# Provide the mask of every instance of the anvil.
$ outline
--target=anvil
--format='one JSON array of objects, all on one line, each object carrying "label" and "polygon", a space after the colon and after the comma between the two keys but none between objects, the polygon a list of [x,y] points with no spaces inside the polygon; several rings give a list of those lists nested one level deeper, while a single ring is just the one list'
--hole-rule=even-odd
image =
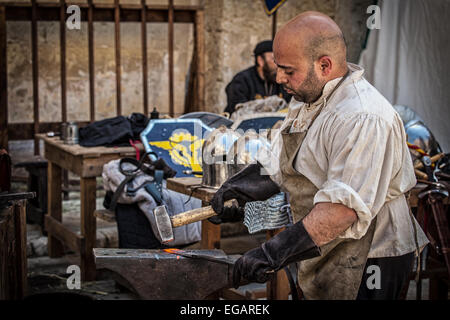
[{"label": "anvil", "polygon": [[[162,250],[130,249],[94,248],[95,261],[97,269],[108,269],[117,274],[128,283],[127,287],[131,287],[141,299],[157,300],[161,299],[188,300],[197,300],[204,299],[221,289],[232,287],[232,264],[215,262],[211,260],[187,258],[176,254],[167,253]],[[217,258],[222,258],[228,261],[235,261],[239,256],[228,256],[221,250],[194,250],[197,253]]]}]

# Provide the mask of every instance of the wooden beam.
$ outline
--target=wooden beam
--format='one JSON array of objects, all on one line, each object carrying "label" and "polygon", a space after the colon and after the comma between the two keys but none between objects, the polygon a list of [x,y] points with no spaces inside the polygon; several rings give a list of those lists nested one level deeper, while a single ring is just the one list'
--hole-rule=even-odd
[{"label": "wooden beam", "polygon": [[1,4],[0,9],[0,57],[2,57],[0,60],[0,148],[8,149],[8,124],[7,83],[7,50],[6,17],[5,6]]},{"label": "wooden beam", "polygon": [[146,9],[145,0],[141,0],[141,37],[142,59],[143,81],[143,112],[147,117],[149,113],[148,106],[148,87],[147,52],[147,42],[146,13]]},{"label": "wooden beam", "polygon": [[202,234],[200,243],[201,249],[220,249],[221,231],[221,226],[212,223],[207,220],[203,220],[202,222],[201,220],[202,225],[201,232]]},{"label": "wooden beam", "polygon": [[121,100],[121,56],[120,47],[121,49],[120,40],[120,11],[119,0],[115,0],[114,18],[115,24],[115,56],[116,78],[116,110],[118,116],[122,115]]},{"label": "wooden beam", "polygon": [[174,63],[173,59],[174,53],[174,15],[173,0],[169,0],[168,19],[168,42],[169,40],[168,47],[169,53],[168,57],[169,61],[168,63],[169,67],[169,115],[174,118]]},{"label": "wooden beam", "polygon": [[[65,20],[66,12],[66,5],[65,0],[60,0],[60,67],[61,89],[61,119],[63,123],[67,121],[67,101],[66,70],[66,18]],[[68,187],[69,181],[69,175],[68,171],[63,169],[63,184],[64,200],[69,200],[69,193],[66,191]]]},{"label": "wooden beam", "polygon": [[197,83],[196,87],[197,91],[197,98],[196,100],[198,104],[196,107],[196,110],[201,111],[205,111],[205,52],[204,29],[204,10],[200,10],[196,12],[195,27],[196,42],[197,64]]},{"label": "wooden beam", "polygon": [[11,205],[0,209],[0,243],[2,244],[0,247],[0,300],[21,300],[26,296],[27,286],[27,253],[26,230],[26,200],[18,194],[16,200],[10,200]]},{"label": "wooden beam", "polygon": [[221,297],[226,300],[248,300],[248,299],[245,295],[233,288],[226,288],[228,289],[223,289],[221,292]]},{"label": "wooden beam", "polygon": [[[48,160],[48,169],[47,173],[48,179],[48,212],[46,218],[46,224],[47,222],[47,216],[56,221],[62,222],[62,201],[61,197],[62,189],[61,191],[62,174],[61,176],[62,171],[61,167],[55,164]],[[60,237],[56,231],[53,235],[54,230],[50,230],[46,229],[48,233],[48,249],[49,257],[55,258],[60,257],[64,254],[64,247]],[[48,156],[46,149],[45,155]]]},{"label": "wooden beam", "polygon": [[94,52],[94,40],[93,17],[93,4],[92,0],[88,0],[88,6],[89,4],[88,13],[88,45],[89,67],[89,90],[90,112],[90,122],[95,122],[95,75]]},{"label": "wooden beam", "polygon": [[18,269],[17,272],[17,279],[18,297],[21,298],[25,297],[27,293],[27,239],[26,216],[26,200],[21,200],[16,202],[14,206],[15,242],[15,249],[17,257],[17,261],[16,265]]},{"label": "wooden beam", "polygon": [[[32,71],[33,93],[33,120],[34,125],[33,134],[39,133],[39,91],[38,70],[39,72],[38,63],[38,41],[37,18],[37,7],[36,0],[32,0],[32,23],[31,27],[32,35]],[[38,140],[34,137],[34,154],[37,155],[39,154],[39,144]]]},{"label": "wooden beam", "polygon": [[62,122],[67,122],[67,99],[66,95],[67,91],[66,82],[66,21],[65,17],[66,13],[66,9],[65,0],[60,0],[60,6],[61,4],[60,11],[60,61],[61,93],[61,112]]},{"label": "wooden beam", "polygon": [[[5,4],[6,10],[6,17],[7,21],[30,21],[32,13],[32,5],[25,3],[17,3],[15,4],[10,3]],[[60,3],[37,3],[37,20],[42,21],[58,21],[60,16]],[[115,4],[93,4],[93,21],[97,22],[114,22],[115,8]],[[178,6],[174,5],[174,23],[193,23],[195,18],[195,12],[200,9],[198,6]],[[146,5],[146,21],[152,23],[168,22],[168,6]],[[129,5],[121,4],[121,22],[141,22],[141,5]],[[89,1],[88,4],[79,4],[81,13],[81,21],[88,21]]]},{"label": "wooden beam", "polygon": [[[23,123],[7,124],[7,83],[6,60],[2,59],[0,65],[0,146],[7,146],[8,140],[33,139],[36,133],[50,131],[60,132],[60,123],[40,123],[39,96],[38,32],[38,21],[60,21],[61,71],[61,96],[62,120],[67,122],[67,71],[65,62],[66,58],[66,44],[65,17],[65,1],[61,0],[57,3],[43,3],[32,0],[32,3],[9,3],[1,5],[0,20],[0,49],[3,57],[6,57],[6,21],[31,21],[32,27],[32,69],[33,91],[33,123],[29,124]],[[88,21],[89,82],[90,106],[90,122],[95,121],[95,74],[94,51],[94,32],[93,25],[94,21],[111,21],[130,22],[141,22],[144,31],[142,35],[143,49],[143,62],[144,112],[148,114],[148,73],[145,23],[154,22],[169,22],[170,70],[169,69],[170,86],[169,103],[171,107],[170,114],[174,115],[174,90],[173,33],[174,23],[196,23],[196,12],[202,8],[198,6],[177,6],[171,1],[169,6],[147,5],[143,3],[139,5],[118,5],[118,1],[114,4],[93,4],[92,0],[88,0],[87,4],[79,4],[81,11],[81,21]],[[116,82],[117,86],[118,113],[121,113],[120,80],[120,23],[116,31],[117,62],[116,66],[117,76]],[[39,144],[35,139],[35,154],[39,153]]]},{"label": "wooden beam", "polygon": [[80,252],[84,244],[84,237],[76,234],[71,230],[64,225],[59,221],[55,219],[50,216],[46,215],[45,220],[45,229],[47,232],[52,234],[52,237],[56,238],[70,249],[75,252]]},{"label": "wooden beam", "polygon": [[85,240],[84,247],[81,251],[81,266],[82,280],[87,281],[95,280],[96,269],[95,268],[95,261],[92,249],[96,246],[96,217],[93,215],[96,208],[96,177],[90,178],[81,178],[80,182],[81,222],[81,234]]},{"label": "wooden beam", "polygon": [[[60,0],[60,61],[61,95],[61,119],[63,123],[67,121],[67,101],[66,72],[66,22],[65,18],[66,12],[66,5],[65,0]],[[64,200],[69,200],[69,193],[66,191],[68,187],[69,181],[69,175],[68,171],[63,169],[62,171],[63,179],[63,184]]]}]

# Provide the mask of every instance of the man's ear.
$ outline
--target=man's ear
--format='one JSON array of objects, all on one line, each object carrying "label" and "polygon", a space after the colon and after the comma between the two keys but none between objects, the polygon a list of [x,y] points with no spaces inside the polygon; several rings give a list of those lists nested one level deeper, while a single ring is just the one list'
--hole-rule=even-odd
[{"label": "man's ear", "polygon": [[327,56],[323,56],[319,58],[318,61],[320,72],[322,76],[328,76],[331,72],[333,67],[333,63],[332,62],[331,57]]},{"label": "man's ear", "polygon": [[264,66],[265,62],[265,61],[262,55],[258,55],[256,58],[257,64],[257,66],[262,67]]}]

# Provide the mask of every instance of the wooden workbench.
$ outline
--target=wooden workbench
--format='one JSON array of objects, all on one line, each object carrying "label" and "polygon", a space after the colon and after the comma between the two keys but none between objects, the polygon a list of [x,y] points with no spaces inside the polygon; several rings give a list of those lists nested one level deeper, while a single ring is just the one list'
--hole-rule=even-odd
[{"label": "wooden workbench", "polygon": [[[183,178],[173,178],[167,179],[167,189],[168,189],[200,199],[204,205],[209,205],[217,189],[206,187],[200,187],[201,182],[201,178],[189,177]],[[280,270],[271,282],[267,282],[267,291],[266,295],[267,299],[276,300],[287,300],[290,292],[289,284],[286,276],[283,270]],[[220,244],[221,232],[220,225],[216,225],[206,220],[202,220],[202,228],[201,249],[220,249]],[[284,229],[280,229],[278,230],[272,230],[265,232],[268,239],[272,237]]]},{"label": "wooden workbench", "polygon": [[[114,148],[100,147],[85,148],[79,145],[67,145],[58,137],[49,137],[45,134],[37,134],[36,138],[44,140],[45,157],[48,161],[48,212],[45,218],[45,228],[48,233],[48,251],[50,257],[61,257],[64,253],[64,244],[70,249],[80,254],[81,279],[85,281],[95,280],[95,263],[92,250],[96,242],[96,218],[94,214],[96,207],[96,177],[101,176],[104,164],[116,159],[135,156],[135,149],[131,147],[118,147]],[[72,172],[80,177],[80,196],[81,208],[80,219],[81,229],[79,234],[73,232],[62,223],[62,190],[61,186],[62,174],[62,168]]]}]

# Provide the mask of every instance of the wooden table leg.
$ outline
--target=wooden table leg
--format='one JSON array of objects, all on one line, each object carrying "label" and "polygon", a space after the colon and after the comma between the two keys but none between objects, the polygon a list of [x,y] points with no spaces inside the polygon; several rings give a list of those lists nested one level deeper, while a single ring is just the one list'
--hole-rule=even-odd
[{"label": "wooden table leg", "polygon": [[[59,166],[55,164],[48,160],[48,215],[57,221],[62,222],[62,198],[61,194],[62,190],[61,188],[62,176],[61,177],[62,170]],[[48,232],[48,251],[49,257],[54,258],[61,257],[64,253],[64,248],[63,243],[59,241],[56,237],[52,236],[51,232]]]},{"label": "wooden table leg", "polygon": [[203,220],[202,223],[202,229],[201,248],[204,249],[220,249],[221,230],[220,225],[216,225],[212,223],[207,220]]},{"label": "wooden table leg", "polygon": [[85,237],[84,246],[80,252],[81,260],[81,270],[82,280],[87,281],[95,280],[95,275],[96,271],[93,250],[96,244],[96,217],[93,215],[96,208],[96,177],[91,178],[80,178],[80,184],[81,192],[80,196],[81,206],[81,235]]},{"label": "wooden table leg", "polygon": [[[279,270],[273,280],[267,283],[267,300],[288,300],[290,292],[289,282],[285,273],[284,270]],[[284,230],[284,228],[274,230],[267,230],[266,235],[267,239],[271,238],[280,232]]]},{"label": "wooden table leg", "polygon": [[[202,223],[202,227],[201,248],[204,249],[220,249],[221,229],[220,225],[216,225],[212,223],[207,220],[203,220]],[[202,206],[207,206],[210,204],[202,200]]]}]

